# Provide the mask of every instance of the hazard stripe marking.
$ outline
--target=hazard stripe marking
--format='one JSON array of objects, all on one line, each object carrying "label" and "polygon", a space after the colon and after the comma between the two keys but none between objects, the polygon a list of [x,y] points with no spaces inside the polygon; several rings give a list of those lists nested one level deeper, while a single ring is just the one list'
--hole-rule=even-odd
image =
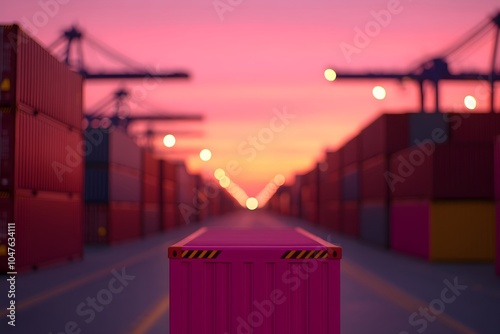
[{"label": "hazard stripe marking", "polygon": [[283,254],[281,258],[284,259],[312,259],[327,258],[328,256],[328,251],[322,250],[321,251],[315,250],[288,250]]},{"label": "hazard stripe marking", "polygon": [[221,252],[222,251],[214,250],[183,250],[181,256],[182,258],[197,259],[214,259],[218,257]]}]

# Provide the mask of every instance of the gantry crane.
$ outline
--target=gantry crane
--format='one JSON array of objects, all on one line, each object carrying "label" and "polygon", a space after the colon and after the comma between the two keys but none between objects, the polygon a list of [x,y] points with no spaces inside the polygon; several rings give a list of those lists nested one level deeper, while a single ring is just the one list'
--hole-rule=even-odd
[{"label": "gantry crane", "polygon": [[[459,81],[488,81],[490,88],[490,111],[495,113],[495,82],[500,81],[500,72],[496,70],[496,64],[498,56],[500,33],[500,11],[495,16],[487,18],[475,27],[460,40],[436,57],[424,62],[415,68],[405,72],[346,72],[334,70],[336,75],[332,81],[336,79],[381,79],[412,80],[417,82],[420,90],[420,108],[423,113],[425,110],[424,105],[425,97],[424,84],[429,81],[434,87],[435,112],[439,112],[439,85],[440,81],[450,80]],[[490,71],[488,73],[468,72],[452,73],[449,68],[448,59],[452,56],[464,51],[468,47],[472,47],[492,30],[494,31],[494,37],[492,54]]]},{"label": "gantry crane", "polygon": [[[107,120],[114,126],[120,126],[127,129],[130,124],[135,121],[203,121],[203,115],[199,114],[174,114],[162,111],[151,111],[146,115],[135,115],[125,114],[121,111],[125,109],[129,110],[130,108],[124,108],[129,93],[125,88],[120,88],[110,96],[101,101],[94,107],[85,113],[85,117],[89,123],[89,124],[96,120],[98,121]],[[110,105],[113,109],[110,116],[109,111]]]},{"label": "gantry crane", "polygon": [[[54,51],[62,45],[64,45],[62,52],[62,56],[65,62],[73,69],[81,74],[84,79],[106,79],[110,80],[117,79],[130,79],[151,78],[174,79],[185,79],[189,78],[189,74],[184,71],[162,72],[149,71],[138,64],[101,43],[94,38],[85,37],[85,41],[91,46],[112,60],[119,62],[131,69],[125,72],[114,72],[108,71],[92,72],[85,68],[82,41],[85,35],[76,26],[72,26],[71,28],[63,32],[61,36],[48,47]],[[77,50],[77,59],[73,61],[72,54],[72,50],[74,46]]]}]

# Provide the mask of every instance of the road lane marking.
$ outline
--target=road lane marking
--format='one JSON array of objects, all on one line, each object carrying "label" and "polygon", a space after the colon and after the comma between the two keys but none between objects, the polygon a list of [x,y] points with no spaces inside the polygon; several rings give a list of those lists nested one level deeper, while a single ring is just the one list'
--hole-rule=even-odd
[{"label": "road lane marking", "polygon": [[[365,269],[349,261],[343,260],[341,261],[342,271],[354,279],[359,283],[363,285],[392,303],[412,313],[417,311],[419,307],[427,305],[429,304],[409,294],[387,281]],[[447,326],[457,331],[457,333],[470,334],[476,334],[478,332],[448,315],[443,313],[436,316],[438,321]]]},{"label": "road lane marking", "polygon": [[169,295],[167,295],[159,301],[156,305],[146,312],[147,316],[139,322],[131,332],[131,334],[144,334],[148,332],[158,321],[162,316],[166,316],[166,314],[169,310],[169,303],[170,305]]},{"label": "road lane marking", "polygon": [[[56,297],[62,294],[95,281],[103,277],[110,275],[112,269],[120,268],[129,266],[155,255],[162,250],[165,252],[165,257],[167,254],[167,248],[170,243],[165,243],[156,247],[122,261],[117,262],[106,268],[95,272],[79,279],[74,280],[62,285],[37,294],[24,300],[22,300],[16,304],[16,310],[19,312],[51,299]],[[0,317],[3,317],[7,315],[7,310],[0,310]]]}]

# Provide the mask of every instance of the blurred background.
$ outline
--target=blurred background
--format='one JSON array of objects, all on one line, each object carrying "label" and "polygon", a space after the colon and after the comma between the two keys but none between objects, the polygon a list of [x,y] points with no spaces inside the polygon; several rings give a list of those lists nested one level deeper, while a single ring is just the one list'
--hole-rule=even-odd
[{"label": "blurred background", "polygon": [[[121,296],[136,306],[112,303],[99,319],[80,329],[92,333],[157,333],[168,329],[168,285],[147,278],[168,275],[168,268],[159,269],[160,254],[167,246],[196,229],[197,223],[233,226],[303,226],[321,237],[347,247],[342,304],[342,333],[436,333],[499,333],[500,324],[493,314],[500,308],[500,250],[497,201],[500,197],[500,100],[498,96],[500,4],[491,0],[467,1],[394,0],[353,2],[232,0],[191,1],[95,1],[53,0],[0,2],[1,45],[0,70],[1,145],[0,154],[0,271],[19,273],[19,317],[23,334],[36,328],[59,333],[75,315],[74,308],[109,282],[111,267],[119,271],[123,263],[147,274],[139,278],[157,289],[139,298],[140,288]],[[470,287],[462,305],[455,303],[429,327],[409,322],[408,315],[439,296],[444,280],[458,277]],[[62,316],[48,316],[43,309],[52,300]],[[9,238],[15,230],[17,240],[14,266]],[[379,280],[375,287],[361,278],[374,274]],[[117,326],[118,313],[129,315],[130,321]],[[400,295],[403,303],[384,304]],[[361,317],[368,319],[365,326],[354,319]],[[470,305],[477,305],[477,312],[468,313]],[[65,333],[77,332],[70,324]],[[376,307],[378,314],[365,318]]]}]

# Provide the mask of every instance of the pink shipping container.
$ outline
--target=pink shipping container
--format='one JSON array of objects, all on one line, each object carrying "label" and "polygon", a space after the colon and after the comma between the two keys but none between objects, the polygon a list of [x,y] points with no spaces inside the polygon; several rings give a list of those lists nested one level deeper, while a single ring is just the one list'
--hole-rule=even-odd
[{"label": "pink shipping container", "polygon": [[7,236],[7,224],[15,223],[16,253],[16,268],[18,272],[25,271],[60,262],[81,258],[83,254],[83,209],[80,195],[69,195],[65,193],[39,192],[35,195],[30,191],[18,191],[14,197],[5,192],[0,193],[0,237],[0,272],[7,273]]},{"label": "pink shipping container", "polygon": [[434,152],[427,154],[422,148],[412,147],[398,152],[392,155],[390,164],[391,180],[393,196],[398,198],[405,197],[416,197],[438,199],[493,199],[493,144],[458,144],[456,145],[446,145],[434,146]]},{"label": "pink shipping container", "polygon": [[170,333],[196,334],[229,333],[278,334],[285,333],[340,334],[340,260],[342,256],[342,249],[300,229],[268,229],[264,230],[202,228],[169,248],[170,270]]},{"label": "pink shipping container", "polygon": [[493,201],[467,200],[447,200],[434,201],[418,199],[407,199],[403,200],[394,200],[391,205],[390,212],[390,244],[392,249],[415,256],[434,261],[493,261],[495,254],[495,207]]},{"label": "pink shipping container", "polygon": [[0,160],[1,167],[0,172],[0,190],[11,191],[15,188],[43,191],[82,193],[83,189],[84,150],[82,131],[73,129],[42,114],[34,115],[30,109],[20,104],[17,109],[6,107],[0,108],[0,130],[2,134],[1,140],[2,144]]},{"label": "pink shipping container", "polygon": [[2,25],[0,29],[0,57],[3,61],[0,77],[0,105],[12,107],[20,103],[27,105],[35,112],[44,114],[54,119],[77,129],[81,129],[82,123],[82,77],[69,69],[67,65],[58,60],[16,25]]},{"label": "pink shipping container", "polygon": [[127,240],[138,238],[141,234],[141,217],[140,204],[135,202],[112,202],[108,203],[85,203],[85,241],[88,243],[97,243],[112,244]]},{"label": "pink shipping container", "polygon": [[365,128],[360,132],[361,154],[361,161],[381,154],[391,154],[407,147],[408,146],[409,126],[409,119],[408,114],[382,114]]}]

